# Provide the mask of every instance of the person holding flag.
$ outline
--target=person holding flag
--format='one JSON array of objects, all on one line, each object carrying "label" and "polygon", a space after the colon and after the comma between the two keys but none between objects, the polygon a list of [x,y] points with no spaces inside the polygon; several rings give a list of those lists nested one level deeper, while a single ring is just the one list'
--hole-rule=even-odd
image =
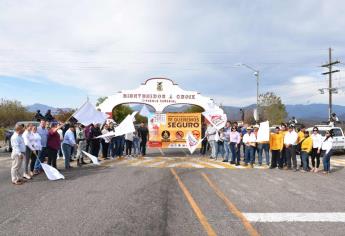
[{"label": "person holding flag", "polygon": [[62,143],[62,149],[65,160],[65,169],[69,169],[73,167],[70,166],[70,159],[72,154],[72,150],[73,146],[75,148],[77,147],[75,138],[74,133],[75,129],[74,125],[71,124],[66,132],[64,136],[64,139]]},{"label": "person holding flag", "polygon": [[11,156],[12,160],[11,173],[11,179],[13,184],[16,185],[20,185],[24,183],[25,182],[22,177],[22,162],[24,158],[25,154],[26,148],[24,141],[22,137],[24,130],[23,126],[19,125],[15,125],[15,131],[11,138],[12,153]]}]

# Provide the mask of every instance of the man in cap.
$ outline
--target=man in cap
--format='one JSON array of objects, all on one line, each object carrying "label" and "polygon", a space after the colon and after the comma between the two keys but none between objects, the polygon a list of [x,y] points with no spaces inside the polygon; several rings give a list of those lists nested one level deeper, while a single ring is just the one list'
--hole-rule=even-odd
[{"label": "man in cap", "polygon": [[245,166],[247,166],[249,162],[252,168],[254,167],[255,160],[255,156],[254,149],[256,145],[256,137],[253,131],[253,129],[252,127],[248,127],[247,129],[247,133],[243,136],[243,142],[245,146]]}]

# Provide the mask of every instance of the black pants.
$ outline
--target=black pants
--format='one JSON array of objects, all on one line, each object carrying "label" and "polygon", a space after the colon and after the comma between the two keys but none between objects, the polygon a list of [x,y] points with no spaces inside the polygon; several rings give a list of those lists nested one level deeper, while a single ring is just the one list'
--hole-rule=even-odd
[{"label": "black pants", "polygon": [[296,151],[296,147],[297,146],[293,145],[286,148],[286,155],[287,163],[287,167],[290,168],[293,166],[294,169],[298,168],[297,167]]},{"label": "black pants", "polygon": [[271,166],[272,168],[276,168],[278,163],[280,160],[281,154],[280,150],[273,150],[271,151],[272,155]]},{"label": "black pants", "polygon": [[98,158],[98,156],[100,148],[100,144],[99,140],[92,140],[91,143],[91,154],[94,156]]},{"label": "black pants", "polygon": [[205,155],[207,151],[207,146],[208,142],[206,138],[202,141],[202,144],[200,152],[202,155]]},{"label": "black pants", "polygon": [[109,143],[106,143],[103,139],[102,141],[102,156],[103,158],[107,158],[108,155]]},{"label": "black pants", "polygon": [[280,156],[278,161],[280,169],[281,168],[283,168],[283,166],[287,165],[286,156],[286,150],[285,145],[280,153]]},{"label": "black pants", "polygon": [[37,151],[32,151],[30,157],[30,171],[32,172],[34,171],[34,167],[36,160],[37,156],[36,158],[37,155]]},{"label": "black pants", "polygon": [[48,162],[48,166],[49,165],[55,168],[57,167],[56,163],[58,150],[57,150],[47,147]]},{"label": "black pants", "polygon": [[133,141],[127,140],[125,141],[126,147],[126,155],[131,155],[132,149],[132,147]]},{"label": "black pants", "polygon": [[140,145],[141,154],[144,156],[146,155],[146,147],[147,139],[142,139]]},{"label": "black pants", "polygon": [[[320,164],[320,159],[321,151],[320,153],[316,153],[318,152],[318,148],[313,148],[311,154],[311,158],[312,166],[318,168],[319,168]],[[315,164],[315,158],[316,160],[316,167]]]}]

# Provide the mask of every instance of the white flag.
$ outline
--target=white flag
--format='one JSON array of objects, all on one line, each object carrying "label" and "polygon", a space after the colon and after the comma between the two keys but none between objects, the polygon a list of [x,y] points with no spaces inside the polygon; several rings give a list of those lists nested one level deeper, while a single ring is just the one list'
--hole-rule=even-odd
[{"label": "white flag", "polygon": [[135,132],[135,128],[133,123],[135,120],[135,116],[137,113],[137,111],[134,112],[126,117],[119,125],[120,126],[115,127],[115,131],[112,131],[106,134],[98,136],[98,137],[95,138],[107,138],[124,135],[124,134],[131,133]]},{"label": "white flag", "polygon": [[137,112],[133,112],[132,114],[127,116],[115,129],[115,136],[120,136],[128,133],[132,133],[135,132],[135,128],[133,122],[135,120],[135,116]]},{"label": "white flag", "polygon": [[267,142],[269,141],[270,131],[269,125],[269,121],[264,121],[266,122],[261,122],[260,125],[257,136],[257,142]]},{"label": "white flag", "polygon": [[151,112],[147,109],[146,105],[143,105],[143,106],[139,113],[141,116],[145,116],[146,117],[150,116]]},{"label": "white flag", "polygon": [[91,124],[94,123],[99,123],[101,124],[105,122],[108,117],[106,114],[97,110],[96,109],[88,100],[87,102],[82,105],[72,116],[76,119],[78,120],[78,122],[86,126]]},{"label": "white flag", "polygon": [[93,164],[98,165],[100,165],[100,162],[99,164],[98,158],[84,151],[82,151],[86,156],[90,158],[93,163]]},{"label": "white flag", "polygon": [[227,121],[227,117],[225,113],[222,113],[218,111],[206,111],[201,114],[211,123],[211,125],[214,127],[218,130],[219,130],[225,127]]},{"label": "white flag", "polygon": [[253,116],[256,122],[257,120],[258,122],[258,111],[256,107],[253,111]]},{"label": "white flag", "polygon": [[65,177],[55,168],[49,165],[42,163],[41,164],[41,165],[48,179],[51,180],[65,179]]},{"label": "white flag", "polygon": [[203,140],[202,138],[199,142],[190,131],[189,133],[188,131],[186,138],[186,145],[192,155],[196,149],[202,141]]}]

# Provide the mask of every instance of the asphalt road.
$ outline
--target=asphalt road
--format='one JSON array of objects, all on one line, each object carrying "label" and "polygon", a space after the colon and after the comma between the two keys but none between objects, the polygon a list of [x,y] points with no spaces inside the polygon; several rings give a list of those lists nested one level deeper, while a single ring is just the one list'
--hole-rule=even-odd
[{"label": "asphalt road", "polygon": [[[175,168],[155,168],[144,166],[129,166],[117,161],[108,162],[98,167],[90,165],[62,172],[67,179],[49,182],[43,173],[22,186],[15,186],[10,183],[10,175],[8,155],[0,154],[0,218],[0,235],[202,235],[345,235],[345,220],[341,216],[330,222],[320,222],[328,218],[323,214],[345,213],[345,171],[342,165],[337,166],[334,172],[328,175],[264,169]],[[277,213],[276,219],[283,216],[290,219],[272,222],[263,216],[260,221],[254,219],[258,213]],[[287,213],[299,213],[303,215],[302,220],[295,222],[296,218],[287,216]],[[183,152],[168,152],[164,153],[171,158],[178,155],[185,156]],[[314,213],[320,217],[311,217],[308,213]],[[341,161],[345,156],[336,156]]]}]

